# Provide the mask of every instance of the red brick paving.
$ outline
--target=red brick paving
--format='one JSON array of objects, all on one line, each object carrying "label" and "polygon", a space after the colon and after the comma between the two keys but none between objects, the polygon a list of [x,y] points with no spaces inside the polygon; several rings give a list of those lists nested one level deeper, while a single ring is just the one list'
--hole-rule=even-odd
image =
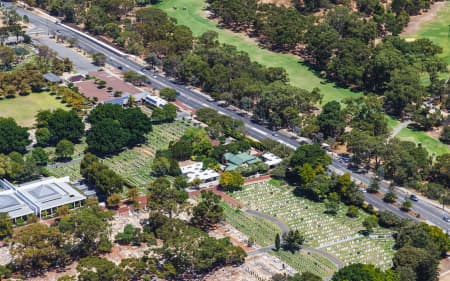
[{"label": "red brick paving", "polygon": [[[115,99],[114,94],[115,91],[122,91],[123,94],[127,93],[132,94],[137,94],[143,92],[141,90],[131,84],[126,82],[114,75],[108,72],[104,71],[97,71],[88,73],[90,77],[95,77],[106,82],[105,88],[99,89],[95,83],[95,80],[86,80],[74,83],[78,88],[80,92],[85,96],[90,99],[97,97],[99,102],[102,102],[110,100]],[[111,87],[113,88],[112,92],[108,92],[106,88]]]}]

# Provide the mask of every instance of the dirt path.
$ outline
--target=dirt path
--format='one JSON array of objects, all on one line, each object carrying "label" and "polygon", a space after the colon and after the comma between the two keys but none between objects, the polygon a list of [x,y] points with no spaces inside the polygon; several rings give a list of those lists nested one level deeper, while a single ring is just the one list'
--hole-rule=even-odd
[{"label": "dirt path", "polygon": [[403,30],[402,35],[412,35],[416,34],[418,30],[419,30],[422,23],[430,22],[436,16],[440,9],[444,7],[446,3],[448,2],[444,1],[442,2],[436,2],[432,5],[428,11],[416,16],[412,16],[409,22],[407,27]]}]

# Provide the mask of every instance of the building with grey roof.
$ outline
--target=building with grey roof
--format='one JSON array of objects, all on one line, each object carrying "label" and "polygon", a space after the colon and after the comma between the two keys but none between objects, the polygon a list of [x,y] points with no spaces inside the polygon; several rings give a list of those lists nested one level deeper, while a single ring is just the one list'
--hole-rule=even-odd
[{"label": "building with grey roof", "polygon": [[[0,193],[0,212],[7,212],[12,219],[22,218],[32,213],[41,218],[55,215],[58,207],[67,206],[71,209],[77,208],[81,206],[87,197],[81,193],[69,184],[70,180],[69,177],[59,178],[49,177],[16,186],[5,180],[0,180],[0,185],[3,189]],[[5,203],[5,207],[3,209],[3,203]]]},{"label": "building with grey roof", "polygon": [[13,219],[15,223],[19,219],[25,221],[27,216],[31,214],[35,214],[35,211],[24,201],[19,197],[17,195],[14,190],[2,190],[0,193],[0,213],[8,213],[9,217]]}]

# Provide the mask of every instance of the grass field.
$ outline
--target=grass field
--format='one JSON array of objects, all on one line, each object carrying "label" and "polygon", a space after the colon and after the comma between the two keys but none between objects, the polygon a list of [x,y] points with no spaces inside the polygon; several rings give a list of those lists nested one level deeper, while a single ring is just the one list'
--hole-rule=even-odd
[{"label": "grass field", "polygon": [[450,26],[449,28],[450,20],[450,2],[447,2],[445,6],[439,11],[437,15],[432,21],[421,24],[419,31],[414,35],[405,35],[405,38],[428,38],[443,48],[443,52],[442,57],[444,58],[448,65],[450,65]]},{"label": "grass field", "polygon": [[426,132],[420,131],[416,131],[409,129],[403,129],[398,133],[397,137],[402,140],[409,141],[419,144],[419,143],[428,150],[430,154],[435,153],[436,156],[441,155],[446,153],[450,153],[450,149],[449,146],[434,138],[430,136]]},{"label": "grass field", "polygon": [[18,124],[29,127],[32,126],[35,120],[35,116],[39,110],[51,110],[59,108],[68,108],[54,97],[47,92],[43,92],[41,93],[33,93],[27,96],[19,96],[15,98],[7,98],[0,100],[0,117],[11,117],[15,119]]},{"label": "grass field", "polygon": [[[237,49],[247,52],[252,60],[256,61],[264,65],[272,67],[281,67],[285,68],[289,76],[292,85],[309,90],[311,90],[315,87],[319,88],[324,96],[323,104],[331,100],[336,100],[340,101],[345,98],[358,96],[361,93],[354,93],[349,90],[340,88],[331,83],[325,83],[325,80],[321,79],[305,65],[300,62],[300,58],[290,54],[275,53],[259,47],[257,43],[242,34],[237,34],[227,30],[218,28],[215,23],[202,16],[205,0],[185,0],[181,2],[176,0],[165,0],[156,6],[165,11],[171,16],[177,19],[179,23],[190,27],[195,35],[199,35],[209,30],[213,30],[218,32],[220,41],[237,47]],[[186,6],[186,11],[181,8]],[[179,9],[173,9],[175,5]]]},{"label": "grass field", "polygon": [[[180,6],[180,1],[174,0],[165,0],[156,6],[165,11],[171,16],[177,19],[178,23],[189,26],[195,35],[199,35],[209,30],[215,30],[219,35],[219,39],[222,43],[226,43],[235,46],[239,50],[247,52],[252,60],[256,61],[264,65],[272,67],[281,67],[285,68],[289,76],[291,85],[310,90],[315,87],[319,88],[324,96],[322,105],[331,100],[340,101],[349,97],[356,97],[362,94],[338,87],[332,83],[327,83],[300,61],[301,59],[293,55],[289,54],[276,53],[259,47],[258,43],[243,34],[234,33],[228,30],[219,28],[214,22],[205,18],[203,9],[205,6],[205,0],[184,0]],[[437,140],[423,133],[416,142],[420,142],[432,153],[441,154],[445,151],[450,153],[450,149]],[[439,18],[439,24],[441,31],[435,33],[441,35],[443,26],[445,26],[445,32],[448,28],[448,21],[445,25],[445,15],[450,16],[450,3],[446,10]],[[404,133],[397,137],[402,138],[405,136],[409,139],[417,134],[409,129],[403,129]],[[391,130],[399,122],[390,117],[388,125]],[[440,42],[447,44],[445,48],[448,56],[449,48],[447,34]],[[176,5],[177,9],[173,8]]]}]

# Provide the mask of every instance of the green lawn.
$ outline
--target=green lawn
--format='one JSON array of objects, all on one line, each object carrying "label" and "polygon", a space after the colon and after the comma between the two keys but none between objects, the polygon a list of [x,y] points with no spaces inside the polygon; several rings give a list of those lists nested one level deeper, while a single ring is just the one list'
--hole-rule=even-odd
[{"label": "green lawn", "polygon": [[437,15],[432,21],[425,23],[421,24],[419,31],[414,35],[405,35],[405,38],[428,38],[443,48],[443,52],[442,56],[450,66],[450,26],[449,28],[450,20],[450,2],[447,2],[443,8],[439,11]]},{"label": "green lawn", "polygon": [[[247,52],[251,59],[264,65],[272,67],[281,67],[285,68],[289,76],[291,85],[310,90],[315,87],[319,88],[324,96],[322,105],[331,100],[340,101],[348,97],[357,97],[363,93],[357,92],[351,92],[350,90],[341,88],[332,83],[326,83],[324,79],[319,78],[316,74],[300,61],[301,59],[293,55],[289,54],[276,53],[259,47],[257,42],[242,34],[237,34],[225,29],[221,29],[212,21],[205,18],[205,13],[203,9],[206,5],[204,0],[184,0],[181,5],[179,0],[165,0],[156,6],[165,11],[172,17],[176,18],[179,24],[189,26],[195,35],[199,35],[209,30],[213,30],[218,32],[220,41],[237,47],[237,49]],[[450,152],[450,149],[441,148],[443,145],[438,140],[422,133],[421,139],[414,142],[421,142],[429,151],[437,154],[441,154],[445,151]],[[439,17],[440,32],[435,32],[441,36],[443,25],[448,32],[448,19],[446,24],[445,17],[450,15],[450,4]],[[441,44],[445,45],[447,56],[450,56],[448,42],[449,40],[445,32],[445,37],[437,37],[442,39]],[[399,122],[389,117],[388,125],[391,130]],[[416,135],[416,133],[408,129],[403,129],[408,137]],[[403,138],[404,134],[398,137]],[[172,8],[176,5],[177,9]]]},{"label": "green lawn", "polygon": [[[362,93],[354,93],[347,89],[337,88],[333,83],[326,83],[307,67],[300,62],[300,58],[290,54],[275,53],[259,47],[257,43],[243,35],[233,33],[227,30],[218,28],[214,22],[208,20],[202,15],[205,4],[205,0],[184,0],[181,5],[179,0],[165,0],[156,6],[165,11],[171,16],[177,19],[179,23],[190,27],[195,35],[199,35],[209,30],[217,31],[221,42],[236,46],[240,50],[247,52],[252,60],[256,61],[264,65],[272,67],[284,67],[289,75],[291,84],[298,87],[310,90],[315,87],[319,88],[324,96],[323,104],[331,100],[341,100],[348,97],[356,97]],[[186,11],[181,8],[186,6]],[[175,6],[179,7],[176,9],[172,8]]]},{"label": "green lawn", "polygon": [[400,140],[411,141],[417,144],[421,143],[423,147],[424,147],[431,153],[435,153],[436,156],[441,155],[445,153],[450,153],[450,148],[449,146],[430,136],[422,131],[415,131],[406,128],[400,131],[397,136]]},{"label": "green lawn", "polygon": [[39,110],[51,110],[59,108],[68,108],[54,97],[47,92],[43,92],[41,93],[33,93],[27,96],[18,96],[15,98],[6,98],[0,100],[0,117],[11,117],[15,119],[18,124],[29,127],[32,126],[35,120],[35,116]]}]

